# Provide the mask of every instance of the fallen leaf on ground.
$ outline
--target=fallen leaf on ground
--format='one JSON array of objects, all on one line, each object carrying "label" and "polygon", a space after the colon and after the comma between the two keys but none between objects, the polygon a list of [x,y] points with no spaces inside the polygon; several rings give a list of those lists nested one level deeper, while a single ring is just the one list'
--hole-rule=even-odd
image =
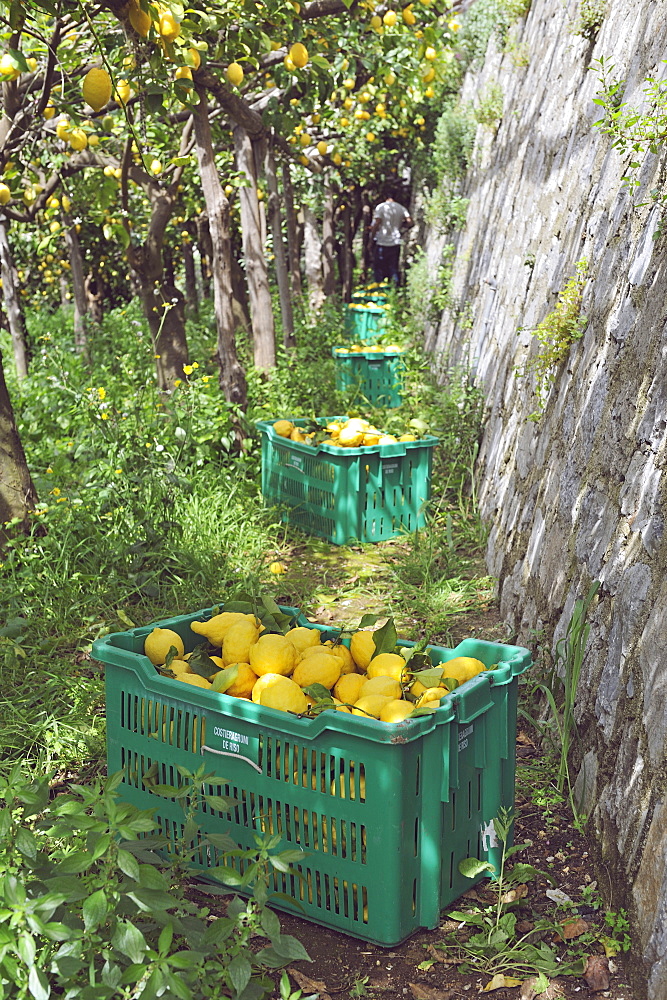
[{"label": "fallen leaf on ground", "polygon": [[428,945],[426,949],[427,953],[436,961],[444,964],[451,965],[459,964],[460,958],[449,957],[441,950],[432,945]]},{"label": "fallen leaf on ground", "polygon": [[513,987],[521,985],[521,980],[511,977],[507,977],[502,973],[498,973],[483,987],[482,992],[489,992],[497,989]]},{"label": "fallen leaf on ground", "polygon": [[524,884],[520,884],[514,889],[512,889],[502,895],[501,900],[504,903],[514,902],[519,899],[527,897],[528,891],[528,887]]},{"label": "fallen leaf on ground", "polygon": [[588,956],[582,977],[589,989],[595,992],[608,990],[610,985],[609,972],[609,964],[606,956],[596,955]]},{"label": "fallen leaf on ground", "polygon": [[525,920],[519,920],[516,925],[516,929],[519,934],[524,934],[528,933],[533,930],[535,925],[532,921],[524,919]]},{"label": "fallen leaf on ground", "polygon": [[455,994],[451,991],[446,991],[417,984],[410,983],[409,986],[414,1000],[450,1000]]},{"label": "fallen leaf on ground", "polygon": [[560,928],[560,937],[557,933],[554,939],[558,942],[569,940],[580,936],[589,930],[589,925],[581,916],[564,920],[559,924]]},{"label": "fallen leaf on ground", "polygon": [[301,989],[319,993],[320,1000],[332,1000],[327,991],[327,987],[324,982],[313,980],[304,974],[299,970],[289,967],[287,971]]},{"label": "fallen leaf on ground", "polygon": [[539,993],[535,991],[534,986],[539,983],[539,977],[533,977],[523,982],[521,990],[519,1000],[561,1000],[564,995],[561,987],[557,984],[552,982],[548,985],[546,989]]},{"label": "fallen leaf on ground", "polygon": [[516,742],[525,745],[534,746],[534,742],[524,731],[518,731],[516,738]]}]

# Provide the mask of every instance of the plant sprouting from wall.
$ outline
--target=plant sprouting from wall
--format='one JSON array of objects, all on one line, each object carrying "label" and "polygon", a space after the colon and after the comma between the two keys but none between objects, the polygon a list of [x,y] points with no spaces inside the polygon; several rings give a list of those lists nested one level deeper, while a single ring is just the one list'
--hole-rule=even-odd
[{"label": "plant sprouting from wall", "polygon": [[439,188],[434,191],[427,197],[424,208],[425,219],[429,226],[437,233],[442,233],[453,230],[461,230],[465,224],[469,199],[451,193],[447,185]]},{"label": "plant sprouting from wall", "polygon": [[437,122],[433,145],[431,149],[432,160],[438,180],[448,179],[452,181],[457,180],[468,168],[471,161],[476,129],[476,121],[470,109],[458,104],[454,104],[444,109]]},{"label": "plant sprouting from wall", "polygon": [[607,0],[580,0],[577,18],[574,30],[575,34],[580,35],[589,40],[594,40],[603,22],[607,12]]},{"label": "plant sprouting from wall", "polygon": [[447,244],[443,249],[440,263],[435,271],[421,247],[417,252],[415,259],[408,271],[406,277],[409,311],[415,322],[417,329],[423,331],[425,324],[438,322],[442,311],[452,304],[451,283],[454,248],[452,244]]},{"label": "plant sprouting from wall", "polygon": [[582,259],[576,265],[576,273],[567,282],[559,294],[555,307],[538,325],[534,331],[534,335],[539,345],[537,353],[527,359],[523,368],[514,374],[523,377],[533,375],[535,379],[535,390],[538,400],[538,409],[528,417],[535,422],[541,417],[551,387],[555,381],[558,367],[567,356],[573,343],[582,337],[587,321],[586,317],[581,315],[581,305],[588,269],[588,262]]},{"label": "plant sprouting from wall", "polygon": [[[630,170],[635,170],[641,165],[639,157],[643,157],[646,153],[658,153],[665,144],[667,136],[667,80],[651,76],[646,78],[643,88],[644,99],[640,107],[634,107],[622,100],[626,81],[613,76],[614,66],[601,58],[597,61],[598,79],[601,88],[592,101],[603,109],[603,116],[593,124],[603,133],[610,136],[614,148],[622,155],[631,154]],[[639,181],[626,175],[625,181],[638,187]]]},{"label": "plant sprouting from wall", "polygon": [[491,83],[482,91],[473,110],[474,117],[477,122],[495,132],[502,118],[503,112],[504,95],[502,87],[496,83]]},{"label": "plant sprouting from wall", "polygon": [[483,60],[490,41],[493,37],[500,48],[504,46],[509,29],[513,23],[526,15],[530,9],[531,0],[476,0],[465,13],[461,30],[458,37],[458,43],[464,66],[465,67]]}]

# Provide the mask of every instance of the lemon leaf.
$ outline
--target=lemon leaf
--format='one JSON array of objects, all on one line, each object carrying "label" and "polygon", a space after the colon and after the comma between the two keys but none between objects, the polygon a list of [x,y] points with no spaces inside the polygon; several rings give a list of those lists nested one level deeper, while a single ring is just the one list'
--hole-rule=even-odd
[{"label": "lemon leaf", "polygon": [[236,680],[238,676],[238,664],[233,664],[218,672],[212,683],[212,689],[219,693],[224,693]]},{"label": "lemon leaf", "polygon": [[203,649],[202,646],[198,646],[193,652],[188,660],[188,664],[191,672],[208,679],[211,675],[219,672],[220,668]]}]

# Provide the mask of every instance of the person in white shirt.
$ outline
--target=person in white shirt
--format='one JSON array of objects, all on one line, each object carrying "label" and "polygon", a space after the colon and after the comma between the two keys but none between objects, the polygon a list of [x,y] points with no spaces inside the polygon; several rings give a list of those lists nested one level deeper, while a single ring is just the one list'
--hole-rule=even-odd
[{"label": "person in white shirt", "polygon": [[410,227],[412,223],[411,217],[405,208],[394,200],[393,195],[390,191],[385,198],[375,209],[370,230],[371,236],[374,240],[374,279],[378,282],[388,279],[397,285],[399,281],[399,263],[400,247],[403,239],[402,230],[404,226]]}]

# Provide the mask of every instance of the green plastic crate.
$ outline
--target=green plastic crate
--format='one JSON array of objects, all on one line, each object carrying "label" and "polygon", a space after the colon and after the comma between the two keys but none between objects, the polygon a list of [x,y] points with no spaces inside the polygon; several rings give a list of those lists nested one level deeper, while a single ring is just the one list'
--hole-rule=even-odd
[{"label": "green plastic crate", "polygon": [[402,404],[402,376],[404,365],[399,351],[377,351],[351,352],[341,347],[334,347],[331,352],[336,361],[336,388],[342,392],[356,391],[362,394],[371,404],[388,408],[396,408]]},{"label": "green plastic crate", "polygon": [[[270,421],[259,421],[257,425],[262,437],[262,493],[266,503],[282,506],[285,521],[309,534],[324,538],[335,544],[345,544],[351,541],[378,542],[424,527],[430,493],[433,450],[438,439],[429,435],[417,441],[355,448],[341,448],[325,444],[315,447],[286,439],[276,434]],[[304,419],[292,419],[295,426],[304,426],[309,422]]]},{"label": "green plastic crate", "polygon": [[[300,848],[307,856],[294,866],[302,876],[272,871],[272,891],[287,895],[270,904],[314,922],[384,946],[395,945],[420,928],[436,928],[441,911],[477,882],[460,875],[458,862],[473,856],[499,865],[499,849],[491,823],[501,807],[512,808],[515,794],[515,738],[518,678],[532,663],[527,649],[467,638],[454,649],[433,648],[435,663],[460,655],[476,656],[490,668],[444,698],[435,713],[393,725],[333,710],[309,720],[160,676],[141,650],[152,625],[106,636],[93,642],[93,657],[106,665],[106,707],[109,774],[124,770],[119,798],[142,809],[155,809],[159,833],[175,844],[183,836],[183,805],[150,789],[155,784],[179,785],[178,764],[194,772],[204,761],[211,776],[205,791],[236,800],[228,814],[203,806],[197,817],[202,835],[228,833],[243,850],[255,847],[255,833],[281,833],[278,850]],[[181,634],[187,652],[202,640],[189,628],[191,621],[211,617],[209,609],[159,622]],[[194,861],[202,873],[223,861],[216,848],[202,846]],[[322,626],[313,626],[293,608],[296,623],[336,634]]]},{"label": "green plastic crate", "polygon": [[384,309],[379,306],[370,307],[365,305],[352,303],[346,307],[344,323],[346,335],[353,341],[364,343],[374,341],[384,330],[386,322],[386,314]]}]

